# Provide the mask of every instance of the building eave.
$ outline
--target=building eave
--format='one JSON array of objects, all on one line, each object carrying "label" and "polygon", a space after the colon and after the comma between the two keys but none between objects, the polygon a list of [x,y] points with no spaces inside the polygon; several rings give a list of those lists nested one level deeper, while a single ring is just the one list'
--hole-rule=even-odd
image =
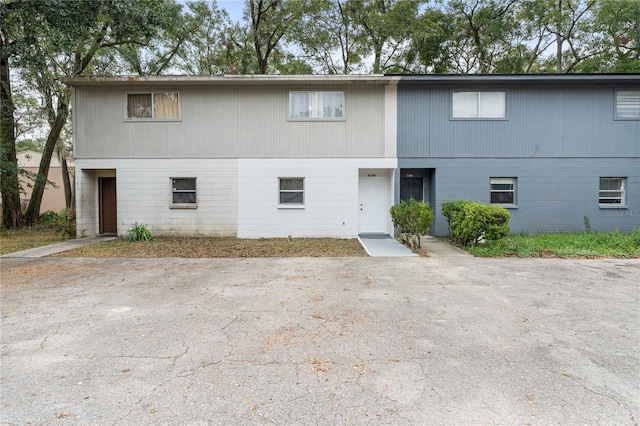
[{"label": "building eave", "polygon": [[87,76],[68,78],[62,80],[65,84],[75,87],[121,87],[144,86],[323,86],[374,85],[385,85],[400,78],[399,77],[374,74],[376,75],[250,75],[187,76],[113,76],[107,77]]},{"label": "building eave", "polygon": [[597,84],[606,83],[629,84],[640,84],[640,74],[634,74],[441,74],[401,75],[397,74],[389,75],[399,78],[399,85],[430,85],[453,84],[467,84],[471,85],[478,84],[542,84],[546,85],[565,84]]},{"label": "building eave", "polygon": [[204,86],[297,86],[320,87],[359,85],[422,85],[455,84],[471,85],[484,84],[543,84],[547,85],[564,84],[601,84],[605,83],[628,84],[640,84],[640,73],[631,74],[419,74],[396,74],[338,75],[226,75],[204,76],[89,76],[66,78],[62,80],[65,84],[75,87],[105,87]]}]

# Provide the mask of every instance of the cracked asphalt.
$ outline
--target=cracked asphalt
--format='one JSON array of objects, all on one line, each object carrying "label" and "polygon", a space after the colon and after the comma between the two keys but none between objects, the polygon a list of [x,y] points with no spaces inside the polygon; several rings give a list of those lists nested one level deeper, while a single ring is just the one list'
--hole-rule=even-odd
[{"label": "cracked asphalt", "polygon": [[511,425],[586,424],[636,425],[640,417],[640,260],[482,259],[460,256],[416,258],[174,259],[85,259],[79,258],[1,259],[1,422],[6,425],[233,424],[285,425],[387,424],[400,425],[507,424]]}]

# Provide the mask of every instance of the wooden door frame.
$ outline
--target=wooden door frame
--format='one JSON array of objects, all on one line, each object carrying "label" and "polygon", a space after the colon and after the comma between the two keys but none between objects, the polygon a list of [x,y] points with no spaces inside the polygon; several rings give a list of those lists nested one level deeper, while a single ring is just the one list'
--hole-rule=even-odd
[{"label": "wooden door frame", "polygon": [[116,205],[115,213],[116,215],[116,224],[117,222],[117,206],[116,177],[112,176],[107,176],[103,177],[98,177],[98,208],[99,212],[98,223],[99,230],[98,231],[99,235],[102,235],[106,233],[110,234],[113,232],[105,232],[104,225],[105,227],[104,220],[105,213],[103,196],[103,185],[105,180],[112,180],[114,185],[114,201]]}]

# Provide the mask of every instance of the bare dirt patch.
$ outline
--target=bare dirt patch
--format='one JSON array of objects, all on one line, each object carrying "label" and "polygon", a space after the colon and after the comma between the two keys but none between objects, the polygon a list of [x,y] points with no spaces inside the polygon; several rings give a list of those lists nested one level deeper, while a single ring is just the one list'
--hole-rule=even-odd
[{"label": "bare dirt patch", "polygon": [[75,265],[59,264],[54,264],[46,262],[40,263],[33,262],[26,265],[19,265],[3,264],[0,282],[0,288],[5,289],[17,285],[23,285],[40,279],[45,276],[63,276],[68,275],[76,270]]},{"label": "bare dirt patch", "polygon": [[309,238],[295,238],[291,239],[277,238],[250,239],[220,238],[158,237],[150,241],[131,242],[124,240],[114,240],[72,250],[55,255],[55,257],[86,257],[109,258],[164,258],[168,257],[191,258],[252,258],[275,257],[363,257],[367,255],[357,239]]}]

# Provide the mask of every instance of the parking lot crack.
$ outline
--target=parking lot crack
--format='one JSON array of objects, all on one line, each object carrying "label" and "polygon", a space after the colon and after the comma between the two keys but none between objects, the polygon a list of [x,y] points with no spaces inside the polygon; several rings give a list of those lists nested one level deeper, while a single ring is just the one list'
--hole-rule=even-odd
[{"label": "parking lot crack", "polygon": [[133,412],[134,408],[140,405],[144,400],[148,398],[152,395],[160,388],[170,381],[172,379],[167,379],[153,388],[153,389],[133,403],[130,410],[124,415],[116,420],[111,426],[115,426],[122,423],[124,419],[125,419]]},{"label": "parking lot crack", "polygon": [[187,354],[189,350],[189,347],[185,347],[181,353],[174,355],[161,356],[145,355],[117,355],[102,357],[108,359],[131,359],[152,360],[171,360],[173,365],[181,357]]},{"label": "parking lot crack", "polygon": [[58,335],[62,326],[63,325],[58,325],[56,329],[52,334],[48,335],[45,336],[42,340],[40,344],[40,349],[43,350],[48,349],[49,345],[49,344],[48,340],[52,337]]},{"label": "parking lot crack", "polygon": [[198,365],[182,371],[176,374],[177,377],[189,377],[195,375],[199,371],[207,368],[212,366],[216,366],[220,364],[225,361],[227,361],[231,354],[227,353],[225,356],[218,360],[207,362],[202,362]]},{"label": "parking lot crack", "polygon": [[575,377],[571,375],[567,374],[563,374],[563,376],[582,387],[586,391],[594,395],[611,400],[628,413],[631,421],[634,426],[637,426],[638,424],[635,419],[633,411],[627,406],[612,396],[594,390],[590,388],[583,383]]}]

